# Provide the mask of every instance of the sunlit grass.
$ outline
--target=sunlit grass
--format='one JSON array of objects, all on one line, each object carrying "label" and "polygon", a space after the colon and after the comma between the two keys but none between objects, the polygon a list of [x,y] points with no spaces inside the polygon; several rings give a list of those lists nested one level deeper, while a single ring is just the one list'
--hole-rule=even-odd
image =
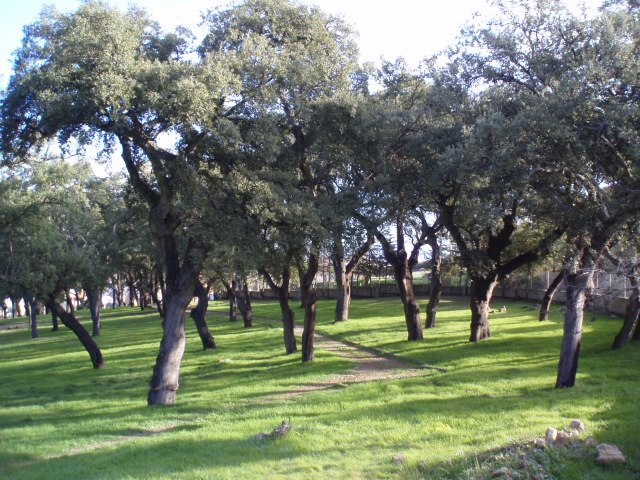
[{"label": "sunlit grass", "polygon": [[[258,319],[250,331],[217,315],[209,318],[219,349],[204,352],[190,323],[177,404],[169,408],[148,408],[144,400],[161,333],[160,321],[152,310],[121,309],[105,311],[103,333],[98,339],[105,357],[106,369],[93,371],[87,355],[69,330],[53,333],[44,328],[39,339],[31,340],[27,329],[0,334],[0,376],[3,385],[0,406],[0,475],[9,478],[364,478],[465,478],[475,461],[491,449],[543,435],[548,426],[565,427],[571,418],[581,418],[598,439],[620,445],[630,464],[614,468],[597,467],[592,459],[566,465],[555,478],[637,478],[640,471],[640,426],[636,403],[640,395],[637,367],[640,363],[640,344],[613,353],[609,348],[621,320],[600,316],[586,325],[577,387],[565,390],[553,389],[562,325],[557,309],[549,322],[537,322],[537,312],[507,302],[508,313],[492,315],[493,338],[478,344],[469,344],[466,304],[460,300],[443,302],[436,329],[426,330],[424,341],[407,343],[400,300],[354,300],[350,321],[333,325],[333,301],[319,302],[319,330],[335,337],[401,356],[415,363],[445,368],[447,373],[426,369],[421,377],[346,386],[265,403],[265,399],[305,384],[322,381],[353,366],[349,361],[320,350],[314,363],[302,366],[299,354],[284,356],[280,325]],[[281,440],[258,442],[254,435],[272,430],[284,419],[295,425],[292,433]],[[280,318],[278,305],[274,302],[253,302],[256,317]],[[169,428],[155,435],[123,440],[124,435]],[[225,302],[212,302],[213,310],[226,311]],[[390,459],[400,453],[407,461],[395,465]]]}]

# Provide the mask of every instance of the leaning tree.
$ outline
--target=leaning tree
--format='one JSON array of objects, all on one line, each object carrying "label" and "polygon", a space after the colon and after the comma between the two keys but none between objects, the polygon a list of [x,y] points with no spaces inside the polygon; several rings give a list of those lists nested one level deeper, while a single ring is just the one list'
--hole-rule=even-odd
[{"label": "leaning tree", "polygon": [[219,158],[213,153],[218,143],[227,141],[231,124],[226,119],[236,110],[235,78],[226,65],[224,55],[213,51],[197,61],[190,54],[189,36],[184,32],[166,34],[140,9],[132,9],[123,13],[100,2],[88,1],[73,13],[63,14],[51,8],[45,9],[35,23],[26,27],[22,45],[16,54],[14,71],[1,104],[1,132],[2,147],[8,162],[19,162],[27,153],[54,138],[63,146],[97,144],[110,152],[118,145],[127,170],[129,183],[147,203],[150,227],[162,253],[166,283],[164,305],[163,335],[147,398],[150,406],[174,403],[185,342],[185,311],[191,299],[206,250],[206,237],[196,234],[201,218],[215,214],[208,200],[216,195],[208,191],[210,183],[199,180],[198,168],[214,168]]}]

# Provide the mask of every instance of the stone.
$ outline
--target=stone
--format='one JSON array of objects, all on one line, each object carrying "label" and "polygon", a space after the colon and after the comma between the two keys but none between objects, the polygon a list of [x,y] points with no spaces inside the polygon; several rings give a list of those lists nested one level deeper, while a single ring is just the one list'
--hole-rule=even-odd
[{"label": "stone", "polygon": [[585,445],[590,447],[598,445],[599,442],[593,437],[589,437],[584,441]]},{"label": "stone", "polygon": [[570,423],[569,428],[573,430],[575,430],[579,432],[583,432],[586,428],[585,424],[580,420],[572,420]]},{"label": "stone", "polygon": [[406,457],[402,454],[398,454],[394,456],[393,455],[392,461],[393,463],[398,464],[402,463],[406,461]]},{"label": "stone", "polygon": [[571,438],[567,432],[561,431],[559,433],[558,431],[554,444],[558,446],[565,447],[569,445],[570,443]]},{"label": "stone", "polygon": [[546,443],[551,444],[553,444],[556,440],[558,433],[559,432],[555,429],[551,427],[547,429],[545,437]]},{"label": "stone", "polygon": [[502,467],[492,473],[491,478],[502,478],[500,477],[510,478],[511,474],[510,470],[506,467]]},{"label": "stone", "polygon": [[617,446],[609,444],[598,444],[596,448],[598,453],[596,460],[598,462],[605,465],[620,463],[625,463],[626,459],[621,451]]},{"label": "stone", "polygon": [[546,445],[546,441],[544,440],[546,439],[538,438],[533,441],[533,445],[536,447],[545,447]]}]

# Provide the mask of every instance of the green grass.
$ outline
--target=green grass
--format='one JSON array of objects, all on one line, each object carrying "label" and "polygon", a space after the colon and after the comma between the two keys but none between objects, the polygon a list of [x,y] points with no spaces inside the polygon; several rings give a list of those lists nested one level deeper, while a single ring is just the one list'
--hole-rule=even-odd
[{"label": "green grass", "polygon": [[[13,479],[232,478],[483,478],[482,463],[498,448],[542,436],[548,426],[565,427],[573,417],[584,420],[591,436],[621,446],[629,462],[623,467],[599,467],[591,457],[583,459],[553,451],[544,455],[550,472],[558,479],[627,479],[640,478],[640,421],[638,416],[640,345],[635,343],[616,353],[608,349],[621,321],[601,316],[587,322],[576,388],[563,390],[553,389],[562,327],[557,310],[549,322],[537,322],[535,311],[520,308],[521,303],[507,303],[508,313],[492,315],[493,338],[476,344],[468,344],[468,315],[464,301],[443,301],[436,328],[425,332],[425,341],[407,343],[401,304],[397,299],[354,301],[349,322],[332,324],[333,301],[320,301],[318,329],[332,336],[405,357],[413,362],[447,368],[447,373],[427,370],[418,378],[353,385],[266,403],[264,399],[307,383],[320,382],[353,366],[349,361],[319,350],[314,363],[301,366],[299,354],[285,357],[279,326],[259,320],[251,331],[217,316],[209,319],[219,349],[203,352],[192,324],[189,328],[177,404],[169,408],[146,408],[147,387],[161,335],[160,321],[152,310],[121,309],[104,311],[103,334],[98,339],[107,365],[102,371],[91,370],[89,358],[70,331],[50,332],[46,326],[37,340],[30,339],[28,330],[0,332],[0,477]],[[268,432],[289,418],[295,429],[286,438],[261,442],[254,439],[257,432]],[[279,318],[279,308],[274,302],[254,302],[255,316]],[[173,429],[154,435],[124,440],[123,436],[169,427]],[[396,465],[390,459],[400,453],[407,459]],[[224,302],[212,302],[212,308],[225,312]]]}]

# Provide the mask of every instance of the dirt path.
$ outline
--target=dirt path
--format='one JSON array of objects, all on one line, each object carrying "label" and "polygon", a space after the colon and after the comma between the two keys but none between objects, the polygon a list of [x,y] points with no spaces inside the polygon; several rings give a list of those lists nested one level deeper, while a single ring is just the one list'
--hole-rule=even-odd
[{"label": "dirt path", "polygon": [[[314,339],[315,348],[329,351],[340,357],[352,360],[355,364],[354,368],[344,373],[334,375],[321,382],[315,382],[301,385],[297,388],[275,395],[263,397],[259,403],[270,403],[299,396],[311,392],[329,389],[352,384],[386,380],[394,380],[422,376],[426,370],[434,370],[445,373],[446,369],[425,365],[419,365],[391,355],[383,354],[374,350],[332,338],[324,334],[316,332]],[[264,317],[254,317],[254,319],[275,325],[281,323],[276,319]],[[300,326],[295,326],[295,335],[300,338],[304,329]],[[226,316],[225,312],[209,312],[216,316]]]}]

